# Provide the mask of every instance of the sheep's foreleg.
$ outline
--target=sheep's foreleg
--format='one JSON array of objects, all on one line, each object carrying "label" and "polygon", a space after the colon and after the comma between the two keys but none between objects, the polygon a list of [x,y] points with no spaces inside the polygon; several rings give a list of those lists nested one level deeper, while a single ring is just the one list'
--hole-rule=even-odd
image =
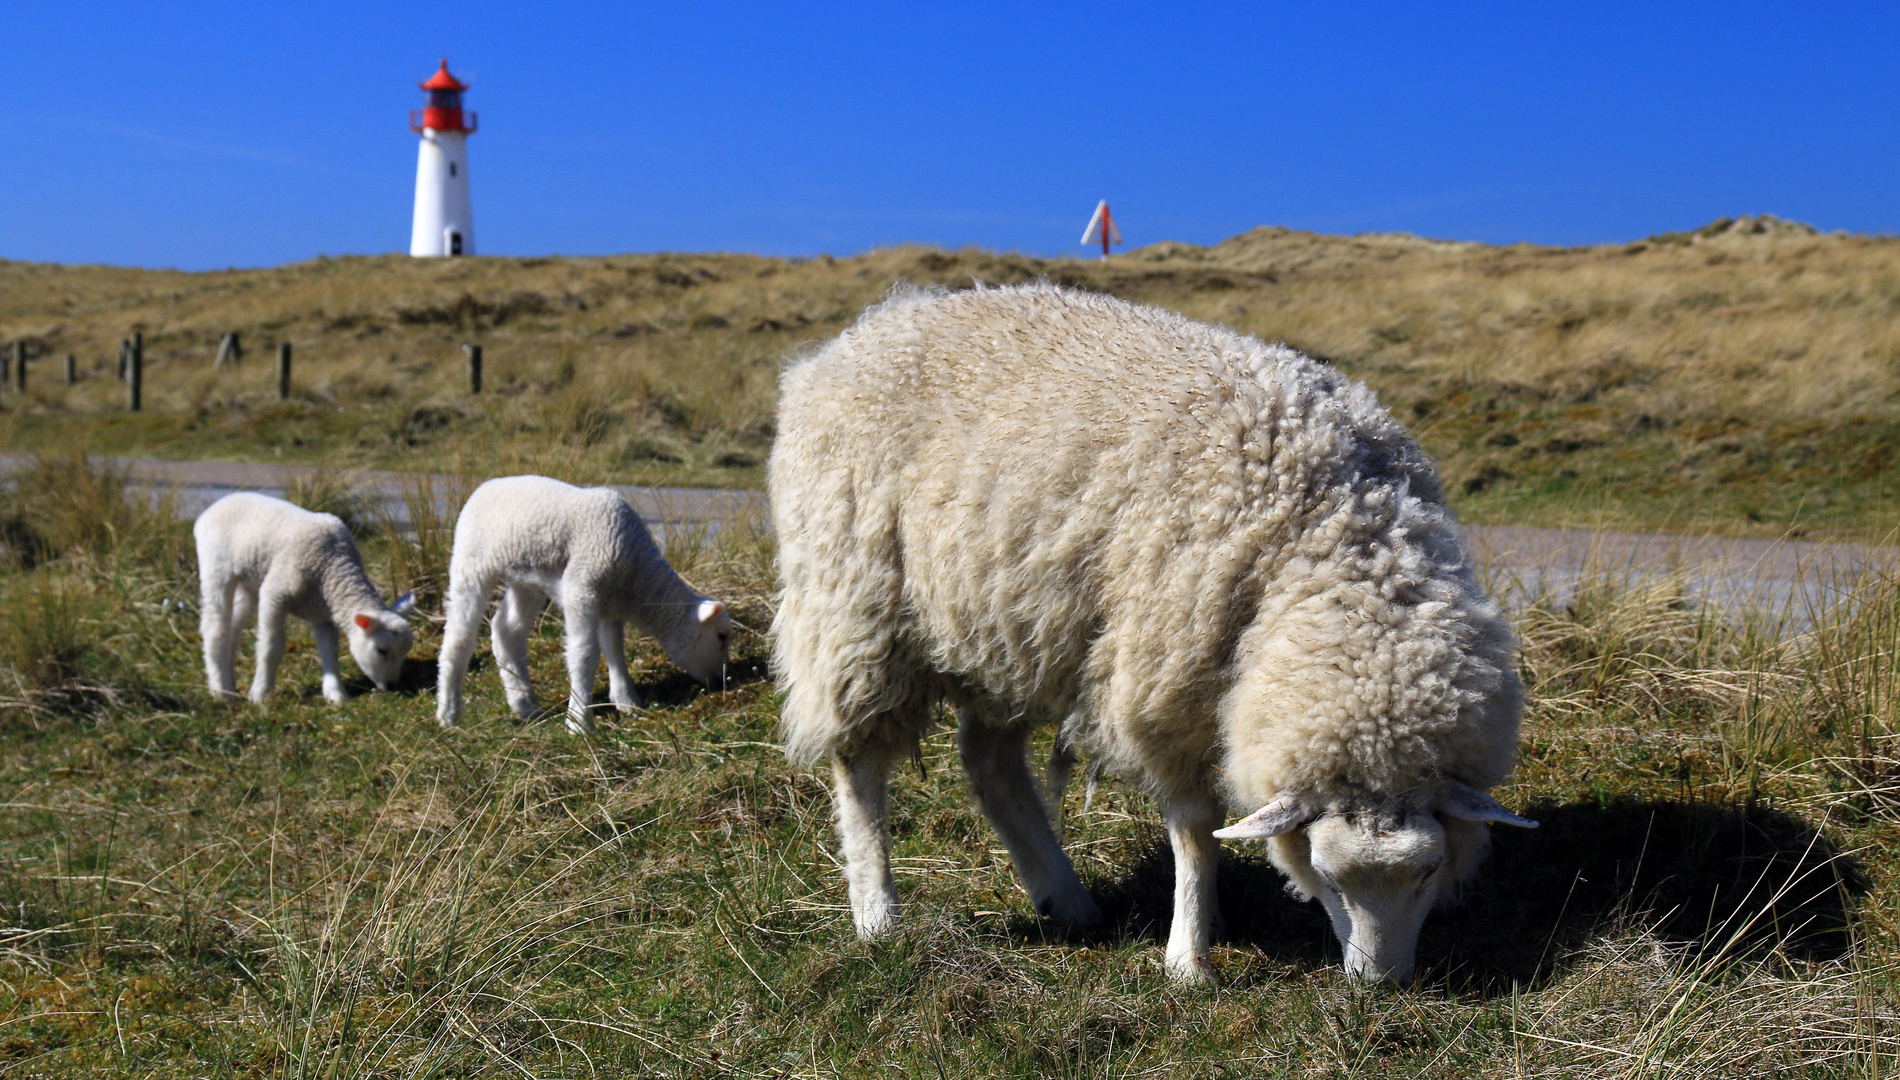
[{"label": "sheep's foreleg", "polygon": [[1057,839],[1027,761],[1028,726],[992,727],[967,708],[961,713],[957,744],[976,800],[1011,854],[1018,876],[1040,915],[1077,927],[1094,927],[1104,922],[1101,912],[1080,882],[1072,864]]},{"label": "sheep's foreleg", "polygon": [[563,599],[566,628],[566,656],[570,685],[566,724],[570,732],[581,735],[592,733],[594,727],[591,714],[594,677],[600,663],[600,647],[598,637],[598,604],[580,589],[563,588]]},{"label": "sheep's foreleg", "polygon": [[258,620],[255,669],[249,697],[253,703],[262,703],[272,690],[285,649],[285,636],[288,613],[282,602],[271,598],[260,597],[257,614]]},{"label": "sheep's foreleg", "polygon": [[528,661],[528,637],[548,602],[548,595],[528,586],[516,584],[508,587],[497,604],[491,627],[491,643],[507,701],[516,716],[525,719],[534,715],[540,708],[530,683]]},{"label": "sheep's foreleg", "polygon": [[1208,960],[1212,937],[1221,924],[1216,885],[1218,842],[1212,835],[1223,819],[1219,806],[1200,800],[1164,800],[1162,805],[1175,862],[1174,916],[1166,951],[1165,966],[1170,976],[1179,981],[1202,983],[1213,980]]},{"label": "sheep's foreleg", "polygon": [[322,673],[322,694],[331,703],[341,703],[349,699],[344,687],[339,660],[339,632],[337,627],[328,623],[313,624],[312,629]]},{"label": "sheep's foreleg", "polygon": [[833,758],[834,800],[854,924],[859,938],[870,939],[893,927],[898,918],[898,901],[890,864],[889,803],[888,785],[892,762],[891,754],[875,750],[848,757],[839,754]]},{"label": "sheep's foreleg", "polygon": [[638,708],[641,702],[630,678],[626,661],[625,640],[625,621],[613,619],[602,619],[599,624],[599,643],[609,674],[609,698],[619,712],[628,713]]}]

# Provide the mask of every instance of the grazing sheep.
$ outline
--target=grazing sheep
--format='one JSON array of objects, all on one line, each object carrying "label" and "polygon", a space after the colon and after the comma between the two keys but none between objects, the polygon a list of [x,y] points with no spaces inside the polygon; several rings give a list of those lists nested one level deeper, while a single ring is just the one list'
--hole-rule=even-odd
[{"label": "grazing sheep", "polygon": [[[1429,460],[1365,387],[1298,353],[1164,311],[1045,285],[896,295],[785,375],[769,481],[784,587],[773,629],[787,752],[798,762],[830,761],[853,918],[861,937],[884,931],[898,914],[889,861],[887,776],[927,730],[936,700],[959,709],[958,745],[975,799],[1004,841],[1038,913],[1085,928],[1103,920],[1055,837],[1025,758],[1029,734],[1048,723],[1097,766],[1139,782],[1159,800],[1176,860],[1175,913],[1165,964],[1177,978],[1203,981],[1216,924],[1216,838],[1271,838],[1271,857],[1296,894],[1326,905],[1352,974],[1407,980],[1423,916],[1474,872],[1488,846],[1487,821],[1530,826],[1481,792],[1504,779],[1514,758],[1521,696],[1511,633],[1479,586]],[[1226,806],[1259,810],[1217,834]],[[1051,780],[1065,780],[1073,756],[1059,748]]]},{"label": "grazing sheep", "polygon": [[537,475],[491,479],[476,489],[460,512],[454,536],[438,683],[437,718],[444,727],[454,726],[462,711],[461,689],[486,603],[498,585],[507,586],[492,619],[492,647],[508,701],[516,716],[529,717],[539,708],[527,677],[527,635],[551,598],[564,609],[570,688],[566,727],[578,734],[590,732],[593,679],[603,652],[609,669],[610,701],[623,713],[640,704],[626,668],[624,634],[627,621],[659,641],[670,659],[700,683],[712,686],[724,673],[733,626],[723,604],[694,592],[665,561],[637,513],[618,493],[605,488],[583,489]]},{"label": "grazing sheep", "polygon": [[381,689],[393,688],[415,637],[405,617],[413,608],[413,594],[406,592],[386,608],[366,574],[360,552],[345,525],[335,515],[312,512],[271,496],[240,492],[223,497],[204,511],[193,525],[201,586],[201,632],[210,691],[220,696],[235,697],[235,655],[238,633],[255,618],[258,624],[255,671],[248,698],[261,703],[271,691],[284,650],[286,618],[292,614],[311,623],[322,671],[322,693],[332,703],[346,700],[338,659],[339,628],[347,635],[350,651],[361,669]]}]

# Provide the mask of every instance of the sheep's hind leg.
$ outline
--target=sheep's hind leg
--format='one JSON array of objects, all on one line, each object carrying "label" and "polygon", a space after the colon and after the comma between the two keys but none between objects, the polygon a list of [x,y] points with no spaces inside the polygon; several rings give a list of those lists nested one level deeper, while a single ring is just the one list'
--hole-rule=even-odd
[{"label": "sheep's hind leg", "polygon": [[898,920],[898,902],[890,862],[889,799],[888,787],[894,755],[883,749],[875,749],[848,756],[840,754],[833,757],[834,800],[854,925],[859,938],[870,939],[890,929]]},{"label": "sheep's hind leg", "polygon": [[640,707],[641,701],[631,681],[626,660],[625,637],[625,621],[615,619],[602,619],[599,624],[599,642],[609,675],[609,699],[619,712],[628,713]]},{"label": "sheep's hind leg", "polygon": [[[475,649],[484,607],[497,582],[493,579],[473,581],[452,576],[449,591],[445,601],[445,623],[438,657],[436,716],[442,728],[453,727],[460,719],[463,708],[462,690],[469,664]],[[506,668],[498,656],[497,666]]]},{"label": "sheep's hind leg", "polygon": [[528,663],[528,639],[533,627],[548,604],[548,595],[527,585],[511,584],[505,591],[497,604],[491,626],[491,646],[508,704],[517,717],[527,719],[538,711],[539,703],[531,687]]},{"label": "sheep's hind leg", "polygon": [[992,726],[967,707],[960,714],[958,745],[969,782],[978,803],[1011,854],[1018,875],[1039,914],[1076,927],[1087,928],[1101,925],[1106,920],[1083,886],[1056,836],[1027,761],[1028,727],[1024,725]]},{"label": "sheep's hind leg", "polygon": [[233,619],[233,598],[241,588],[240,582],[234,579],[220,583],[212,571],[207,568],[201,594],[201,621],[200,626],[209,689],[214,695],[225,698],[236,698],[235,652],[240,624]]},{"label": "sheep's hind leg", "polygon": [[1175,862],[1174,915],[1165,956],[1165,968],[1176,981],[1202,983],[1213,980],[1208,958],[1212,936],[1223,928],[1216,888],[1218,842],[1211,834],[1222,822],[1221,807],[1207,800],[1164,799],[1162,806]]}]

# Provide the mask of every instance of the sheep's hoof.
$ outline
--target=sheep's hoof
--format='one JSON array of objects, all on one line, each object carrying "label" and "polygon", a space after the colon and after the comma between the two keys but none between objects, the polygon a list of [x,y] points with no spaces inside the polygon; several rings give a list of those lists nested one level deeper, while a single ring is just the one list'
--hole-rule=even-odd
[{"label": "sheep's hoof", "polygon": [[1106,920],[1099,908],[1086,892],[1081,892],[1076,895],[1064,897],[1056,895],[1045,896],[1035,901],[1035,908],[1039,915],[1074,929],[1087,931],[1098,929],[1106,925]]},{"label": "sheep's hoof", "polygon": [[1179,984],[1198,986],[1211,986],[1216,982],[1210,960],[1205,956],[1177,955],[1171,954],[1166,957],[1165,968],[1171,980]]},{"label": "sheep's hoof", "polygon": [[541,708],[538,700],[532,697],[516,699],[509,699],[509,705],[511,710],[518,719],[526,720],[531,719],[539,713]]}]

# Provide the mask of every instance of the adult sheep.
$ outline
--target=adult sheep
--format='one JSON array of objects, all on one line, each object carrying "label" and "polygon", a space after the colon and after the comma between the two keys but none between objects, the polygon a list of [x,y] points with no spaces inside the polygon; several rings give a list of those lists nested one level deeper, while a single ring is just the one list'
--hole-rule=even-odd
[{"label": "adult sheep", "polygon": [[[1366,388],[1297,352],[1153,308],[1041,284],[960,292],[901,291],[785,375],[769,480],[784,588],[773,630],[786,745],[795,761],[830,761],[854,925],[867,938],[891,926],[899,910],[889,863],[888,774],[926,734],[935,700],[958,708],[958,747],[976,801],[1001,836],[1039,913],[1081,927],[1103,920],[1054,835],[1025,759],[1029,734],[1049,722],[1101,767],[1139,782],[1159,800],[1176,861],[1175,908],[1165,965],[1179,980],[1205,980],[1217,912],[1215,839],[1265,839],[1292,892],[1325,904],[1352,975],[1409,980],[1423,917],[1474,873],[1488,847],[1488,822],[1530,826],[1484,794],[1511,769],[1521,703],[1512,634],[1480,587],[1430,461]],[[1218,833],[1227,805],[1254,813]]]}]

